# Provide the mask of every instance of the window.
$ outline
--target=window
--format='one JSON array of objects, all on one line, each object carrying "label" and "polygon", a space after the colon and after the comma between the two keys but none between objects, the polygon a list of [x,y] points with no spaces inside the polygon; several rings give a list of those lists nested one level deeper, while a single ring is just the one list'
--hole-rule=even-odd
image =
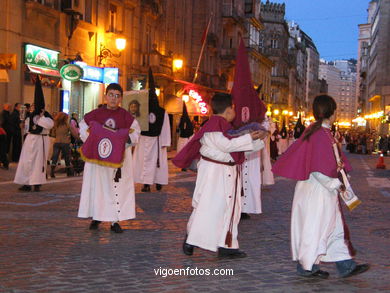
[{"label": "window", "polygon": [[117,6],[111,3],[110,2],[109,11],[109,32],[116,32],[117,28]]},{"label": "window", "polygon": [[271,72],[272,77],[273,76],[277,76],[277,67],[275,66],[273,68],[272,66]]},{"label": "window", "polygon": [[271,48],[276,49],[278,48],[278,40],[276,39],[271,39]]},{"label": "window", "polygon": [[252,14],[253,12],[253,0],[245,0],[245,9],[244,7],[245,14]]},{"label": "window", "polygon": [[84,21],[91,23],[92,23],[92,0],[85,0],[85,8]]}]

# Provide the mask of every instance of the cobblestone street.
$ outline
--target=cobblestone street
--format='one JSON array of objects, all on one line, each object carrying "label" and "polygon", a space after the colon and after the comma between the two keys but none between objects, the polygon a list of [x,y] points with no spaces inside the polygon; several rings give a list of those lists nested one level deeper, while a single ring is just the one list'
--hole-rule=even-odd
[{"label": "cobblestone street", "polygon": [[[232,260],[219,260],[214,253],[196,249],[192,257],[184,255],[181,249],[188,218],[191,212],[191,198],[196,176],[193,172],[182,172],[170,165],[170,185],[157,192],[152,186],[152,193],[140,193],[140,185],[136,186],[137,219],[120,223],[125,230],[123,234],[115,234],[110,231],[108,223],[103,224],[97,232],[88,230],[90,221],[77,218],[82,176],[68,178],[61,174],[42,187],[42,192],[19,192],[12,180],[17,165],[11,165],[10,171],[0,170],[0,292],[224,292],[390,292],[390,170],[375,170],[377,156],[348,155],[354,168],[351,180],[356,193],[362,201],[362,205],[352,212],[345,211],[354,246],[357,250],[357,261],[371,263],[371,269],[366,273],[346,279],[338,279],[334,264],[325,264],[321,267],[331,273],[329,280],[307,279],[295,275],[295,264],[291,261],[289,228],[292,199],[295,182],[277,177],[276,185],[263,188],[263,214],[251,216],[249,220],[241,221],[239,228],[240,248],[248,254],[247,258]],[[154,273],[160,269],[188,269],[208,269],[213,273],[215,269],[233,269],[234,276],[194,276],[164,276]],[[386,157],[385,164],[390,168],[390,158]]]}]

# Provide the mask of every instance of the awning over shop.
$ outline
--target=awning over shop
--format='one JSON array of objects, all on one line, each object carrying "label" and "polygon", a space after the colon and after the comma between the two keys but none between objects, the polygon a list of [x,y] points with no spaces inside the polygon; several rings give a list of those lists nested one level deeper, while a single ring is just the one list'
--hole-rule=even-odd
[{"label": "awning over shop", "polygon": [[44,75],[57,77],[61,77],[60,72],[57,70],[43,68],[31,65],[27,65],[28,68],[31,72]]}]

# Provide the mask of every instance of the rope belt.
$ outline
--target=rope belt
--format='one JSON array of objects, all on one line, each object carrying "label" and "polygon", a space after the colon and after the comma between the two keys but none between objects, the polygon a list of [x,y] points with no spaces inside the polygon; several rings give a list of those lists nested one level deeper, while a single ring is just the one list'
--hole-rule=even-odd
[{"label": "rope belt", "polygon": [[204,160],[218,164],[230,166],[234,166],[237,164],[234,162],[223,162],[214,160],[204,156],[202,156],[200,157]]}]

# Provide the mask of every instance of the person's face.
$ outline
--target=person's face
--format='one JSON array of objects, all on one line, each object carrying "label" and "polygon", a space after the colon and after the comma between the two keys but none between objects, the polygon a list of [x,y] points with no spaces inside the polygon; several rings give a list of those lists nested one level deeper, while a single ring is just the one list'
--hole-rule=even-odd
[{"label": "person's face", "polygon": [[236,115],[234,108],[234,105],[231,106],[227,108],[226,107],[225,113],[225,117],[228,122],[232,122],[234,119]]},{"label": "person's face", "polygon": [[122,101],[122,96],[119,90],[109,90],[105,96],[105,97],[107,104],[107,109],[109,109],[113,110],[117,109]]},{"label": "person's face", "polygon": [[16,104],[18,105],[14,108],[19,111],[20,111],[21,105],[22,104]]},{"label": "person's face", "polygon": [[335,121],[336,117],[335,112],[329,119],[331,126]]},{"label": "person's face", "polygon": [[139,109],[138,110],[138,105],[134,103],[129,105],[129,109],[130,113],[135,114],[137,113]]}]

